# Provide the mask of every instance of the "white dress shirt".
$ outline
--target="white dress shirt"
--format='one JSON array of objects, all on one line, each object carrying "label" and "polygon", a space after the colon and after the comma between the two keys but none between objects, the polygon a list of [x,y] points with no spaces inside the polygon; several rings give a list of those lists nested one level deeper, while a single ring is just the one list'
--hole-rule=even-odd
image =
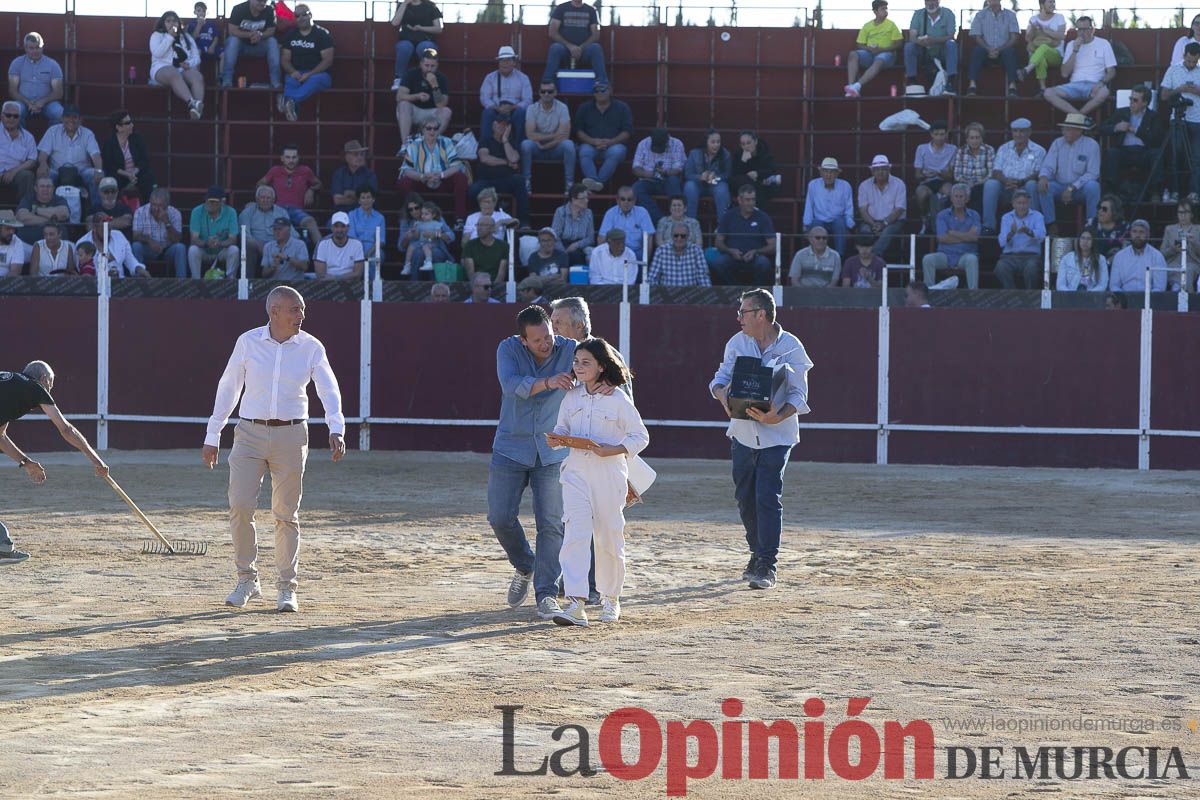
[{"label": "white dress shirt", "polygon": [[312,381],[326,413],[325,420],[331,434],[344,434],[345,428],[339,385],[329,363],[324,346],[318,339],[303,331],[280,343],[271,337],[268,325],[245,332],[238,338],[227,366],[219,382],[212,415],[207,426],[206,445],[219,446],[221,432],[241,397],[240,415],[242,419],[307,420],[309,416],[307,386]]},{"label": "white dress shirt", "polygon": [[[145,270],[145,266],[137,261],[132,251],[131,245],[123,233],[119,230],[111,229],[108,234],[108,241],[109,245],[107,266],[111,269],[116,268],[118,278],[136,276],[139,270]],[[76,246],[81,243],[86,242],[93,244],[99,253],[104,250],[100,243],[94,241],[90,230],[76,242]]]},{"label": "white dress shirt", "polygon": [[609,244],[605,243],[593,248],[589,261],[589,283],[594,285],[599,284],[613,284],[620,285],[624,282],[631,285],[637,280],[638,268],[637,258],[633,251],[627,246],[620,256],[613,256]]}]

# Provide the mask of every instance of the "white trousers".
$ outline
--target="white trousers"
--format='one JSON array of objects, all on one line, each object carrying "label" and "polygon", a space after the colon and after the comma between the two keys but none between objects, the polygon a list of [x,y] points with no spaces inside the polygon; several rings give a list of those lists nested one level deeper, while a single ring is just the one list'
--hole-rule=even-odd
[{"label": "white trousers", "polygon": [[589,593],[588,577],[591,561],[591,543],[595,544],[596,586],[601,595],[617,598],[621,595],[625,575],[624,524],[623,508],[627,489],[626,459],[622,456],[602,457],[574,449],[564,463],[560,476],[563,494],[564,536],[559,558],[562,570],[565,596],[586,598]]}]

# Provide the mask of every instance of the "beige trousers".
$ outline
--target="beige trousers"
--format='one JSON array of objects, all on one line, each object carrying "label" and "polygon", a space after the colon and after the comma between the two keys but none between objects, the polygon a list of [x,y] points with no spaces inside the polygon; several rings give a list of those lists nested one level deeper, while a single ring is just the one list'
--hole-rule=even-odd
[{"label": "beige trousers", "polygon": [[272,427],[242,420],[236,426],[233,447],[229,456],[230,478],[229,489],[230,525],[239,580],[259,577],[256,564],[258,552],[254,517],[265,472],[269,469],[272,477],[272,510],[275,520],[275,556],[278,573],[278,589],[296,589],[299,539],[298,513],[301,500],[303,475],[308,451],[308,424]]}]

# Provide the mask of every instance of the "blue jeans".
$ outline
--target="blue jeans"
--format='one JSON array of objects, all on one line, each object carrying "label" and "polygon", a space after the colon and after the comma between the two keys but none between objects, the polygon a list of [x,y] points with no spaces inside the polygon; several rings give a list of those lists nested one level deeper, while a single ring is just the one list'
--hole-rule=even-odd
[{"label": "blue jeans", "polygon": [[134,242],[131,246],[132,253],[139,263],[146,264],[155,260],[163,260],[169,265],[174,265],[174,274],[176,278],[189,278],[189,270],[187,256],[187,246],[180,241],[167,247],[161,251],[157,259],[150,256],[149,248],[143,242]]},{"label": "blue jeans", "polygon": [[[559,555],[563,539],[563,506],[560,480],[560,464],[542,465],[539,460],[533,467],[527,467],[494,452],[491,460],[488,483],[488,521],[513,567],[526,574],[532,572],[536,600],[557,596],[561,570]],[[518,517],[520,503],[526,486],[531,487],[536,525],[536,554],[530,551],[527,537]]]},{"label": "blue jeans", "polygon": [[613,144],[606,148],[602,154],[603,161],[598,171],[595,165],[596,156],[601,154],[600,150],[589,144],[580,144],[578,149],[580,169],[584,177],[597,180],[601,183],[606,183],[612,177],[620,163],[624,160],[627,152],[626,146],[622,144]]},{"label": "blue jeans", "polygon": [[749,448],[731,438],[732,473],[735,486],[735,494],[749,549],[761,566],[775,569],[780,543],[783,513],[782,498],[783,477],[792,446],[781,445],[758,449]]},{"label": "blue jeans", "polygon": [[278,41],[274,36],[265,38],[256,44],[251,44],[245,40],[230,35],[226,41],[222,71],[221,86],[232,86],[235,68],[241,54],[267,58],[270,84],[274,88],[280,88],[282,84],[280,62],[280,50]]},{"label": "blue jeans", "polygon": [[428,40],[421,41],[416,47],[412,42],[405,40],[399,40],[394,47],[395,57],[394,78],[402,79],[414,54],[419,53],[427,49],[436,49],[435,42]]},{"label": "blue jeans", "polygon": [[884,68],[890,68],[896,63],[896,51],[889,51],[877,54],[873,54],[864,49],[856,49],[860,70],[864,71],[869,67],[877,60],[881,62]]},{"label": "blue jeans", "polygon": [[[902,220],[898,220],[885,226],[879,234],[872,248],[872,253],[886,260],[885,254],[893,241],[899,236],[903,229]],[[865,235],[874,235],[869,227],[864,223],[861,229]],[[849,257],[843,254],[843,259]]]},{"label": "blue jeans", "polygon": [[994,60],[988,58],[988,52],[987,48],[976,45],[971,52],[969,67],[969,78],[971,82],[977,81],[985,63],[989,61],[998,61],[1004,67],[1007,84],[1016,82],[1017,62],[1015,49],[1011,47],[1000,50],[999,58]]},{"label": "blue jeans", "polygon": [[[998,207],[1006,208],[1010,207],[1013,190],[1007,189],[1002,181],[990,177],[983,185],[983,208],[982,221],[984,226],[994,231],[998,229]],[[1031,202],[1031,209],[1040,211],[1039,196],[1037,192],[1036,179],[1029,179],[1022,188],[1030,194]]]},{"label": "blue jeans", "polygon": [[14,544],[5,525],[0,521],[0,552],[11,552],[14,548]]},{"label": "blue jeans", "polygon": [[[60,123],[63,114],[64,107],[60,101],[52,101],[45,104],[40,113],[50,124]],[[30,112],[27,105],[18,101],[14,101],[20,106],[21,120],[21,124],[24,125]]]},{"label": "blue jeans", "polygon": [[309,76],[303,83],[298,82],[295,78],[290,75],[285,79],[283,96],[291,99],[298,105],[310,97],[331,87],[332,83],[331,75],[328,71]]},{"label": "blue jeans", "polygon": [[752,263],[741,261],[735,261],[731,256],[721,253],[710,265],[714,284],[721,285],[747,285],[745,281],[748,271],[752,286],[770,286],[774,284],[774,261],[763,255],[756,255]]},{"label": "blue jeans", "polygon": [[[585,63],[591,66],[596,80],[607,82],[604,54],[600,44],[594,42],[582,48],[581,58],[577,60],[577,66]],[[547,55],[546,67],[541,82],[554,82],[563,62],[570,60],[570,51],[561,43],[555,42],[550,45]]]},{"label": "blue jeans", "polygon": [[958,53],[955,40],[951,39],[942,44],[927,48],[912,42],[905,43],[903,52],[906,78],[916,78],[923,58],[928,60],[931,66],[934,58],[940,58],[948,78],[956,76],[957,71]]},{"label": "blue jeans", "polygon": [[815,226],[821,226],[832,238],[830,244],[844,260],[850,257],[846,252],[846,239],[850,229],[843,218],[826,221],[822,220],[814,220],[812,224],[806,228],[806,232]]},{"label": "blue jeans", "polygon": [[670,196],[682,194],[680,174],[672,174],[661,179],[647,178],[640,178],[634,182],[633,187],[637,204],[646,208],[655,226],[664,214],[654,199],[654,194]]},{"label": "blue jeans", "polygon": [[[1056,204],[1068,185],[1050,179],[1047,193],[1039,192],[1036,196],[1038,200],[1038,207],[1043,215],[1046,226],[1056,223]],[[1085,202],[1085,219],[1095,218],[1098,204],[1101,194],[1099,183],[1095,180],[1086,182],[1083,187],[1074,191],[1072,197],[1072,203]]]},{"label": "blue jeans", "polygon": [[[510,126],[510,140],[514,147],[519,148],[525,137],[525,121],[526,109],[514,107],[509,113],[511,121]],[[498,113],[495,108],[485,108],[482,113],[480,128],[481,132],[480,139],[490,137],[492,133],[492,125]]]},{"label": "blue jeans", "polygon": [[724,180],[715,184],[710,184],[693,179],[686,182],[683,189],[687,207],[687,216],[697,219],[699,201],[702,196],[709,195],[713,197],[718,219],[722,217],[731,204],[729,184]]},{"label": "blue jeans", "polygon": [[574,180],[576,160],[576,147],[574,142],[569,139],[564,140],[552,148],[542,149],[537,142],[526,139],[520,144],[522,173],[526,180],[531,180],[532,161],[562,161],[564,168],[565,189],[569,189]]}]

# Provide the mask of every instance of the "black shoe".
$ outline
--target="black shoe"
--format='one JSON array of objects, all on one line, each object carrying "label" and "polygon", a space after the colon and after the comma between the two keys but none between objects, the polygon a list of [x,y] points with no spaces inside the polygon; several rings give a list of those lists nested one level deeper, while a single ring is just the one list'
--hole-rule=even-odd
[{"label": "black shoe", "polygon": [[601,604],[601,597],[597,590],[592,589],[589,593],[588,597],[585,602],[585,606],[597,606]]},{"label": "black shoe", "polygon": [[749,560],[742,574],[742,581],[749,581],[753,579],[757,571],[757,556],[752,555]]},{"label": "black shoe", "polygon": [[12,551],[0,552],[0,566],[10,565],[19,563],[29,558],[29,554],[14,548]]},{"label": "black shoe", "polygon": [[759,567],[754,576],[749,582],[749,588],[763,590],[773,588],[776,582],[776,570],[771,567]]}]

